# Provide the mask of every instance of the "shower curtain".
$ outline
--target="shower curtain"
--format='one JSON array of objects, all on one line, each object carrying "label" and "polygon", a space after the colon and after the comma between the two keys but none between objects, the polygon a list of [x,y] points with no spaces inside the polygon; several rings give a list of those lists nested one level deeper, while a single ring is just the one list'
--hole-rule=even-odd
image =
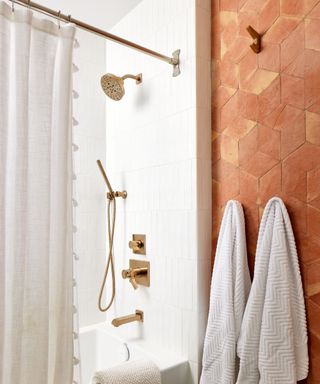
[{"label": "shower curtain", "polygon": [[72,271],[71,144],[71,83],[73,42],[75,29],[70,25],[60,27],[54,22],[38,18],[29,10],[17,9],[13,12],[7,4],[0,2],[0,382],[4,384],[71,384],[73,363],[72,315]]}]

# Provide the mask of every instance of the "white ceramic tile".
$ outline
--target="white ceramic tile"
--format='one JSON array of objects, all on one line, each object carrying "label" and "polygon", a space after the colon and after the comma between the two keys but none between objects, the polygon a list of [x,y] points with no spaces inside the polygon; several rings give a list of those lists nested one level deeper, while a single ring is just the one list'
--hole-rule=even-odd
[{"label": "white ceramic tile", "polygon": [[[79,71],[75,78],[83,80],[77,89],[80,95],[74,113],[79,122],[75,136],[79,150],[77,154],[77,185],[79,200],[79,228],[78,245],[82,258],[79,262],[81,283],[80,312],[84,325],[95,321],[100,315],[93,304],[101,278],[105,261],[106,228],[105,221],[105,189],[95,163],[96,158],[102,157],[114,189],[126,189],[128,193],[127,201],[117,200],[117,218],[114,250],[117,285],[117,294],[114,307],[107,315],[108,323],[113,317],[131,313],[138,307],[146,313],[144,325],[131,324],[118,330],[126,337],[142,339],[150,348],[163,347],[177,354],[182,354],[190,359],[190,384],[197,382],[203,333],[204,321],[199,320],[199,308],[204,312],[208,281],[205,259],[209,253],[211,225],[208,219],[211,193],[210,170],[210,62],[206,56],[209,36],[203,36],[208,28],[208,18],[198,33],[205,40],[196,48],[196,0],[144,0],[116,25],[112,32],[168,55],[175,49],[181,48],[181,75],[173,79],[171,66],[163,62],[110,42],[106,43],[105,67],[101,69],[100,50],[95,40],[84,40],[81,45],[82,51],[77,53]],[[111,101],[104,96],[98,86],[100,75],[108,71],[117,75],[143,73],[143,82],[140,86],[128,79],[125,83],[126,94],[120,102]],[[151,264],[151,289],[141,287],[135,292],[129,282],[121,279],[121,270],[128,267],[130,258],[148,259]],[[145,233],[147,237],[147,256],[133,255],[127,245],[133,233]],[[197,27],[200,19],[208,16],[209,6],[207,0],[198,0]],[[106,109],[106,125],[101,127]],[[84,312],[85,304],[90,308],[90,313]],[[93,46],[90,53],[83,50]],[[110,280],[106,289],[110,293]],[[91,54],[99,49],[99,55]]]}]

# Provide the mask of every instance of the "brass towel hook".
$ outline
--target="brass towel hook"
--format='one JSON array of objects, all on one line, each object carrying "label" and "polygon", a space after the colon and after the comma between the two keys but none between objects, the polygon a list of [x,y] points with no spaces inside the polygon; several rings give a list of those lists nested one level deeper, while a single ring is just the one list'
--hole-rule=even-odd
[{"label": "brass towel hook", "polygon": [[247,30],[253,39],[253,43],[250,46],[253,51],[258,54],[259,53],[261,52],[261,43],[262,35],[257,32],[253,27],[249,25],[247,28]]}]

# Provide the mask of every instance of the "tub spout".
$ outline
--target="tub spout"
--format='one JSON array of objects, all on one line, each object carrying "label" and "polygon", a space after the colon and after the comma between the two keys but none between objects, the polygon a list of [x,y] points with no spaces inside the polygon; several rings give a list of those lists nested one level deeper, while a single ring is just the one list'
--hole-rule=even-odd
[{"label": "tub spout", "polygon": [[137,310],[136,309],[135,314],[125,316],[113,319],[112,324],[113,326],[117,327],[121,325],[136,321],[141,322],[145,321],[144,320],[144,316],[143,311],[139,310]]}]

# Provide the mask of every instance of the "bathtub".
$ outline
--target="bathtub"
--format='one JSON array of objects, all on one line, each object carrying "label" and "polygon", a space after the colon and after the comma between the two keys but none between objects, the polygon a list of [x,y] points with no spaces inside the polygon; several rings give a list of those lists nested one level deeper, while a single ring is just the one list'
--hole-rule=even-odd
[{"label": "bathtub", "polygon": [[103,370],[129,360],[144,358],[151,359],[160,368],[162,384],[185,384],[189,382],[190,375],[189,365],[186,360],[173,357],[169,357],[165,351],[161,352],[156,356],[147,351],[136,342],[132,341],[127,341],[118,336],[114,328],[103,323],[81,328],[79,334],[80,348],[82,384],[90,384],[94,371]]}]

